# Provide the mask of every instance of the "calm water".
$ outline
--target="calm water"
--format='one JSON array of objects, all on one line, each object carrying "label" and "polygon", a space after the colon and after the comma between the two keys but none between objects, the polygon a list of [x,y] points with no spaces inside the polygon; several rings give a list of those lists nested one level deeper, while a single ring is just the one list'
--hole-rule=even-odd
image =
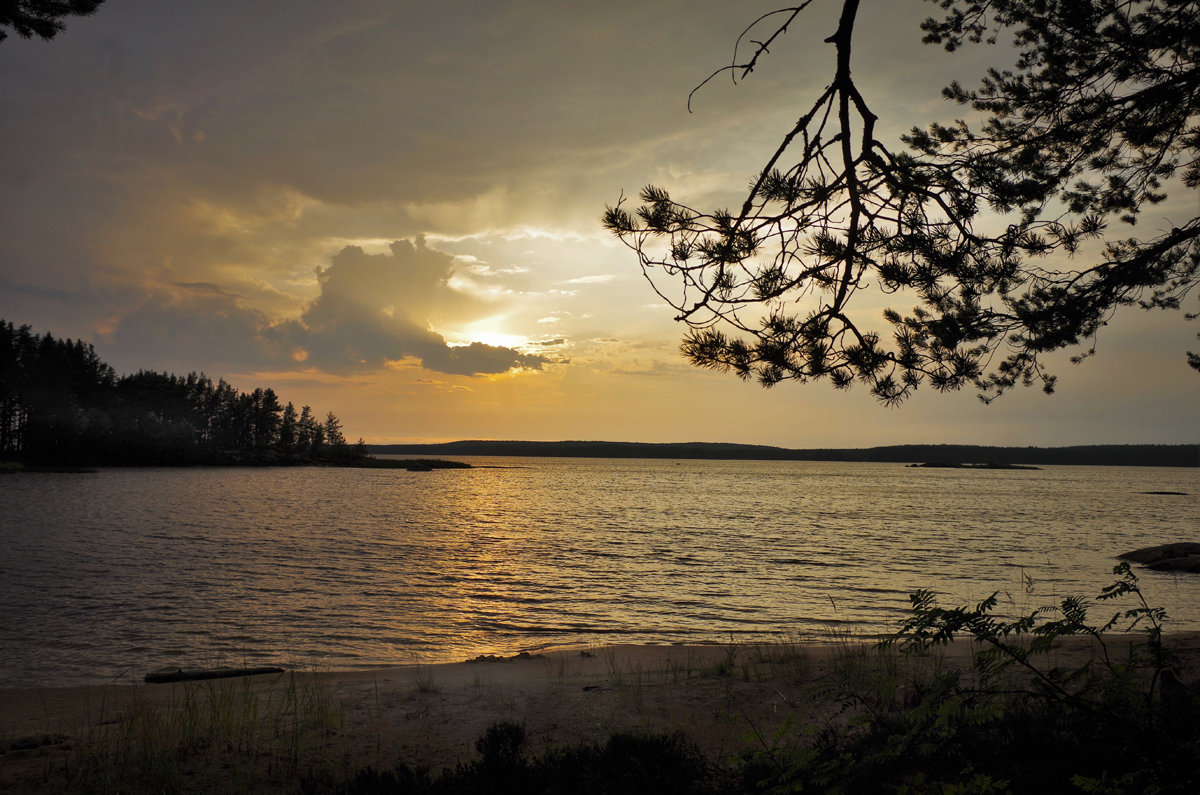
[{"label": "calm water", "polygon": [[[711,642],[779,636],[817,636],[841,629],[878,634],[896,628],[912,589],[929,586],[945,596],[944,603],[981,599],[996,590],[1024,610],[1076,593],[1093,594],[1111,579],[1112,556],[1133,547],[1195,538],[1200,522],[1199,470],[1070,467],[994,472],[912,469],[896,464],[506,459],[466,459],[500,467],[423,473],[342,469],[114,469],[86,475],[25,474],[0,477],[0,686],[134,680],[154,668],[248,662],[340,667],[461,659],[479,654],[612,642]],[[1173,627],[1200,629],[1200,575],[1141,574],[1151,601],[1168,607]],[[1152,489],[1189,492],[1183,497],[1138,494]]]}]

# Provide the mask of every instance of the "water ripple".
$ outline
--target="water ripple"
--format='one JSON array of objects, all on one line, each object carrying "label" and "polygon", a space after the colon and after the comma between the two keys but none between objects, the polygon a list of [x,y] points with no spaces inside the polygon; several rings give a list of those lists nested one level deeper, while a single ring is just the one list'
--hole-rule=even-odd
[{"label": "water ripple", "polygon": [[[717,642],[785,634],[811,636],[840,631],[888,632],[904,617],[910,590],[929,586],[957,605],[1001,592],[1006,610],[1026,611],[1073,594],[1093,594],[1111,578],[1112,556],[1129,548],[1188,537],[1200,523],[1195,470],[1084,468],[983,472],[908,469],[897,465],[821,463],[508,459],[504,468],[425,473],[328,469],[111,469],[93,475],[13,474],[0,481],[0,541],[5,553],[0,590],[0,686],[94,682],[141,674],[162,666],[190,667],[251,659],[320,666],[373,666],[599,642]],[[1166,606],[1174,626],[1200,629],[1200,579],[1146,572],[1142,580],[1152,602]],[[1166,500],[1138,491],[1181,490],[1193,496]]]}]

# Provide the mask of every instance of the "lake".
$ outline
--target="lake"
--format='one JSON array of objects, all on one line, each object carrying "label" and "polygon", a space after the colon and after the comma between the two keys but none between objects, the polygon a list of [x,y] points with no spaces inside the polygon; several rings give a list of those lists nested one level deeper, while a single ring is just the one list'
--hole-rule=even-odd
[{"label": "lake", "polygon": [[[250,663],[339,668],[460,660],[478,655],[617,642],[709,643],[893,631],[905,614],[908,593],[921,586],[936,590],[946,605],[975,602],[998,590],[1006,610],[1029,610],[1074,594],[1094,595],[1112,580],[1113,556],[1136,547],[1200,537],[1200,469],[1050,467],[1036,471],[981,471],[907,468],[898,464],[663,460],[463,458],[480,468],[426,472],[325,468],[105,469],[93,474],[19,474],[0,477],[0,687],[138,680],[152,669]],[[1149,601],[1169,609],[1169,628],[1200,629],[1200,576],[1139,571]],[[1149,495],[1147,491],[1187,491],[1187,496]]]}]

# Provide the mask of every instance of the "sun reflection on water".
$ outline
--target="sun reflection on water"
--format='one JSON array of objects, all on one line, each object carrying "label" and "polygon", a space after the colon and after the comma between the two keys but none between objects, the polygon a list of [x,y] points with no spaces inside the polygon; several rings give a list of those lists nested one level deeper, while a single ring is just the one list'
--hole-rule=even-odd
[{"label": "sun reflection on water", "polygon": [[[337,469],[106,470],[96,474],[10,476],[0,497],[8,561],[3,565],[0,684],[90,680],[171,665],[251,660],[341,667],[456,659],[549,646],[617,642],[718,642],[786,633],[801,637],[845,630],[879,634],[895,628],[913,588],[931,587],[949,604],[978,600],[999,589],[1014,609],[1030,609],[1075,593],[1092,594],[1109,581],[1113,554],[1137,546],[1180,538],[1200,523],[1194,471],[1078,468],[993,472],[906,469],[898,465],[751,462],[494,459],[495,468],[431,472]],[[1200,582],[1147,571],[1143,583],[1179,627],[1200,628]],[[1188,491],[1191,496],[1170,498],[1138,494],[1150,490]]]}]

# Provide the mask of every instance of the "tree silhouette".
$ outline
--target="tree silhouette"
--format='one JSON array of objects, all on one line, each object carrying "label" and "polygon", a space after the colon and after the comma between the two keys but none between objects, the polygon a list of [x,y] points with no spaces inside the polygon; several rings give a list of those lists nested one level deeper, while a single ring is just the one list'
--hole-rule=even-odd
[{"label": "tree silhouette", "polygon": [[324,437],[326,444],[333,446],[346,446],[346,441],[342,432],[342,426],[341,422],[332,412],[328,412],[324,424]]},{"label": "tree silhouette", "polygon": [[302,454],[319,452],[324,443],[324,428],[316,419],[310,406],[304,405],[298,418],[296,432],[298,451]]},{"label": "tree silhouette", "polygon": [[118,378],[112,368],[99,359],[91,344],[34,334],[29,326],[18,326],[0,319],[0,459],[55,465],[106,464],[265,464],[348,463],[365,456],[365,448],[346,445],[340,420],[330,411],[322,424],[307,405],[299,416],[292,402],[283,407],[272,388],[258,388],[242,394],[222,378],[215,385],[209,377],[192,372],[186,376],[142,370]]},{"label": "tree silhouette", "polygon": [[[992,69],[975,91],[954,83],[942,93],[975,114],[974,120],[913,130],[903,140],[906,152],[887,145],[876,134],[877,118],[851,78],[851,55],[858,0],[844,0],[837,28],[825,41],[834,47],[833,78],[768,158],[738,210],[701,211],[674,201],[662,187],[645,187],[633,212],[621,201],[606,210],[604,224],[637,253],[644,275],[688,327],[681,347],[691,362],[771,384],[827,378],[838,388],[862,381],[885,403],[899,403],[923,382],[943,391],[973,385],[986,402],[1019,382],[1053,390],[1055,379],[1043,366],[1045,353],[1083,345],[1073,362],[1093,352],[1096,333],[1119,307],[1177,308],[1200,278],[1200,228],[1194,192],[1200,184],[1200,67],[1200,2],[1175,0],[1087,0],[1028,3],[1015,0],[934,0],[945,16],[924,21],[925,41],[952,49],[1011,35],[1016,63],[1011,69]],[[719,70],[746,77],[813,0],[759,17],[741,36],[732,64]],[[865,327],[853,299],[873,284],[914,308],[884,312],[891,339]],[[1168,189],[1186,197],[1184,217],[1138,236],[1132,232],[1144,207],[1168,200]],[[765,24],[769,32],[740,59],[741,42]]]},{"label": "tree silhouette", "polygon": [[295,450],[298,416],[293,403],[289,401],[283,410],[280,423],[278,443],[281,452],[287,454]]},{"label": "tree silhouette", "polygon": [[72,15],[84,16],[92,14],[105,0],[0,0],[0,42],[8,36],[6,28],[27,39],[36,36],[48,41],[65,29],[64,17]]}]

